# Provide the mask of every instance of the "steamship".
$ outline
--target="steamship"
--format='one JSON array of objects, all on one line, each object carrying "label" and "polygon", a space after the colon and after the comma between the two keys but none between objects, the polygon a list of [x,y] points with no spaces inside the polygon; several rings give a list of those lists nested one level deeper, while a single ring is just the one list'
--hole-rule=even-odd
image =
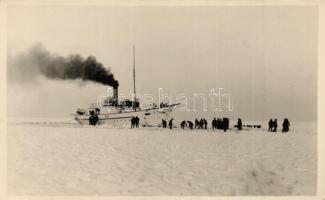
[{"label": "steamship", "polygon": [[87,109],[77,109],[76,114],[74,114],[74,118],[78,123],[83,124],[89,124],[89,119],[92,113],[98,115],[98,120],[97,124],[101,125],[105,124],[113,126],[129,127],[131,123],[131,119],[134,117],[138,117],[140,120],[140,125],[144,127],[152,127],[161,126],[162,119],[167,121],[171,118],[170,115],[173,111],[176,106],[181,103],[171,104],[170,105],[161,103],[158,107],[154,103],[151,108],[146,108],[144,109],[140,107],[140,103],[136,97],[135,78],[135,48],[133,45],[133,79],[134,99],[132,100],[127,99],[121,100],[118,99],[118,86],[113,87],[113,96],[105,98],[101,104],[94,104]]}]

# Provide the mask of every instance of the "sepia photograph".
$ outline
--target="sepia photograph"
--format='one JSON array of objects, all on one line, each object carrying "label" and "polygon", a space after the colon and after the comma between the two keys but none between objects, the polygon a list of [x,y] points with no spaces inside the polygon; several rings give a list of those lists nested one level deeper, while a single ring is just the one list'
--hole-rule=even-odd
[{"label": "sepia photograph", "polygon": [[1,131],[5,152],[1,159],[5,164],[5,195],[10,196],[120,196],[124,197],[139,196],[245,197],[252,196],[299,197],[320,195],[319,183],[325,179],[319,175],[323,162],[319,136],[321,123],[319,102],[320,54],[320,13],[318,4],[242,4],[189,4],[173,1],[169,4],[156,4],[145,1],[94,1],[1,1],[1,3],[1,26],[3,35],[1,71],[3,75],[1,97],[4,117],[2,121],[5,132]]}]

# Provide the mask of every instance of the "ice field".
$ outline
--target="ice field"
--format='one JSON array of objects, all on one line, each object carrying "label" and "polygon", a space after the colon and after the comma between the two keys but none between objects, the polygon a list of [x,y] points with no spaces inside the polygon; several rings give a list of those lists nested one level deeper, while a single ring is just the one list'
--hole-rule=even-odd
[{"label": "ice field", "polygon": [[252,129],[241,131],[231,130],[227,132],[207,130],[190,130],[151,128],[129,129],[130,128],[93,127],[71,123],[55,122],[27,122],[8,123],[7,144],[7,186],[8,194],[19,195],[314,195],[316,191],[317,177],[317,123],[291,123],[292,129],[289,133],[270,133],[263,129]]}]

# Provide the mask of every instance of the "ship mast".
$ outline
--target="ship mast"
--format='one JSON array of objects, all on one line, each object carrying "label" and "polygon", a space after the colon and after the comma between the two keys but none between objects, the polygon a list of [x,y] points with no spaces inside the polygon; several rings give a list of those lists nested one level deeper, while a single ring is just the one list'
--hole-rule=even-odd
[{"label": "ship mast", "polygon": [[133,44],[133,82],[134,88],[132,89],[134,89],[133,93],[134,91],[134,101],[138,100],[136,98],[136,93],[135,78],[135,47]]}]

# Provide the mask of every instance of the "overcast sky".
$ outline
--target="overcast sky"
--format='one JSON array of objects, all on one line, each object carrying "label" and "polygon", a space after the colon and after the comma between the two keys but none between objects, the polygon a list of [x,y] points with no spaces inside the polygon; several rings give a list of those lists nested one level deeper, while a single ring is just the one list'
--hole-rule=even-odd
[{"label": "overcast sky", "polygon": [[[224,92],[232,95],[234,104],[233,112],[182,113],[177,116],[190,117],[197,116],[201,117],[224,116],[254,120],[261,120],[287,117],[293,120],[317,120],[317,8],[303,6],[291,7],[287,6],[265,7],[238,6],[222,7],[120,7],[98,6],[12,6],[8,6],[8,55],[12,57],[27,50],[39,41],[51,52],[64,56],[71,54],[91,55],[96,56],[98,61],[110,68],[115,77],[120,83],[119,92],[127,96],[133,91],[132,72],[132,45],[136,46],[136,75],[137,93],[158,95],[158,88],[163,88],[165,92],[174,95],[181,93],[186,94],[190,100],[193,93],[209,93],[212,88],[223,88]],[[66,116],[79,107],[86,106],[98,96],[107,92],[107,87],[99,84],[76,81],[54,81],[41,78],[37,83],[10,83],[8,95],[9,114],[13,116]]]}]

